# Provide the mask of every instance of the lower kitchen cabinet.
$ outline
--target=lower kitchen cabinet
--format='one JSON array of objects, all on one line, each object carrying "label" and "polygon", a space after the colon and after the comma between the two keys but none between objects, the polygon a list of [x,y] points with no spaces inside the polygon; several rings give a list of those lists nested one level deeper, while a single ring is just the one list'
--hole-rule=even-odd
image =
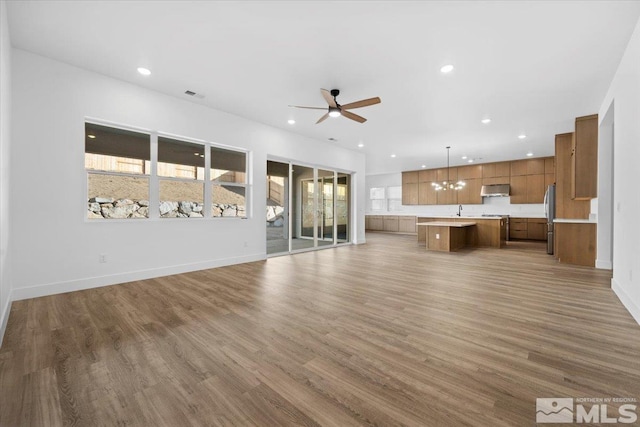
[{"label": "lower kitchen cabinet", "polygon": [[[383,216],[379,215],[368,215],[367,217],[366,215],[365,225],[367,230],[376,231],[383,231],[384,229]],[[368,225],[367,222],[367,218],[368,220]]]},{"label": "lower kitchen cabinet", "polygon": [[547,220],[544,218],[527,218],[527,240],[536,240],[547,241]]},{"label": "lower kitchen cabinet", "polygon": [[510,218],[510,239],[519,240],[532,240],[547,241],[547,223],[545,218]]},{"label": "lower kitchen cabinet", "polygon": [[401,216],[393,215],[365,215],[365,229],[369,231],[381,231],[397,233],[414,234],[416,233],[416,216],[409,216],[405,215]]},{"label": "lower kitchen cabinet", "polygon": [[402,233],[416,233],[416,216],[399,216],[398,219],[399,227],[398,231]]},{"label": "lower kitchen cabinet", "polygon": [[398,216],[383,216],[384,231],[391,232],[398,232],[399,230],[399,223]]},{"label": "lower kitchen cabinet", "polygon": [[554,224],[555,248],[555,255],[559,262],[563,263],[595,267],[596,249],[596,223],[573,223],[557,222]]},{"label": "lower kitchen cabinet", "polygon": [[509,235],[510,239],[527,239],[528,226],[526,218],[510,218],[509,227],[510,225],[510,230]]}]

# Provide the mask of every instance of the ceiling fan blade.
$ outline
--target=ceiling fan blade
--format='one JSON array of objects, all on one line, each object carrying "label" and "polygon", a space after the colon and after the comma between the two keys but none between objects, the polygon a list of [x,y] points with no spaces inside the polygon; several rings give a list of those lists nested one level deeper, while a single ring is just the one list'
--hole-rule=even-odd
[{"label": "ceiling fan blade", "polygon": [[367,119],[365,119],[365,118],[350,112],[343,109],[342,108],[341,114],[345,117],[358,122],[360,123],[364,123]]},{"label": "ceiling fan blade", "polygon": [[305,106],[289,105],[289,107],[299,108],[308,109],[324,110],[328,110],[327,109],[326,107],[313,107]]},{"label": "ceiling fan blade", "polygon": [[321,89],[321,93],[324,98],[328,104],[328,105],[332,107],[337,108],[337,106],[336,102],[334,98],[329,91],[325,89]]},{"label": "ceiling fan blade", "polygon": [[329,117],[329,114],[327,113],[325,114],[315,123],[318,124],[325,120]]},{"label": "ceiling fan blade", "polygon": [[375,97],[373,98],[367,99],[354,102],[344,105],[341,105],[342,109],[350,109],[359,108],[376,104],[381,103],[381,101],[379,97]]}]

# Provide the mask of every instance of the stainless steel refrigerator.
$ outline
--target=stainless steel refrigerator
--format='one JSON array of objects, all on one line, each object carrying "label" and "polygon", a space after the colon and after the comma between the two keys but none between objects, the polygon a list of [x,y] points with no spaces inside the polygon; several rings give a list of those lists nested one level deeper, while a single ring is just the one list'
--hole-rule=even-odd
[{"label": "stainless steel refrigerator", "polygon": [[556,187],[554,183],[548,186],[545,194],[544,201],[545,214],[547,222],[547,254],[554,254],[554,225],[555,213],[556,203],[555,205],[556,197]]}]

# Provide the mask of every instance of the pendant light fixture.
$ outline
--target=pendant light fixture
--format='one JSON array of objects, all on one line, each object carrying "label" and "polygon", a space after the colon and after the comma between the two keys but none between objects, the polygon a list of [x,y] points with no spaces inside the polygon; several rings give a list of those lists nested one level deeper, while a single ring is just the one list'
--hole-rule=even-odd
[{"label": "pendant light fixture", "polygon": [[447,180],[440,182],[433,182],[432,185],[436,191],[459,190],[463,189],[465,185],[465,182],[460,180],[454,183],[450,179],[450,173],[449,152],[451,147],[447,145]]}]

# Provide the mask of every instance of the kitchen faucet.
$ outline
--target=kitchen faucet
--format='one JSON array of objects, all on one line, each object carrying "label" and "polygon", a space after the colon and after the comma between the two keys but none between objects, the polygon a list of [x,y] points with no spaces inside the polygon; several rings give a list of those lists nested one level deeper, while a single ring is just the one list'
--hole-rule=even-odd
[{"label": "kitchen faucet", "polygon": [[461,215],[462,207],[461,203],[458,207],[457,217],[458,216],[460,217]]}]

